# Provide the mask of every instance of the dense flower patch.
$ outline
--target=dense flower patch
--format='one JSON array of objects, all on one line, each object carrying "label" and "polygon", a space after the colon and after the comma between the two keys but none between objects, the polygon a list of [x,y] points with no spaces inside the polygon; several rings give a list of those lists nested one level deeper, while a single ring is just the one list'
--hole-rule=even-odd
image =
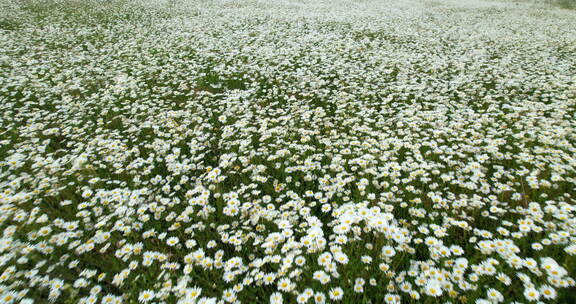
[{"label": "dense flower patch", "polygon": [[118,1],[2,1],[0,20],[0,303],[421,303],[483,303],[518,302],[569,303],[575,300],[576,204],[576,12],[507,1]]}]

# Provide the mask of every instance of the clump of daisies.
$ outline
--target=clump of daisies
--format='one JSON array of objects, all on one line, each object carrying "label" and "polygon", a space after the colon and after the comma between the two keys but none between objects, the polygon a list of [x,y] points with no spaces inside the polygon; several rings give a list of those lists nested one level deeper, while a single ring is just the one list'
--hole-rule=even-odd
[{"label": "clump of daisies", "polygon": [[463,1],[439,4],[428,1],[207,1],[32,1],[1,3],[0,18],[0,137],[0,302],[5,303],[321,303],[400,303],[404,302],[457,303],[574,303],[576,236],[576,159],[575,12],[504,2]]}]

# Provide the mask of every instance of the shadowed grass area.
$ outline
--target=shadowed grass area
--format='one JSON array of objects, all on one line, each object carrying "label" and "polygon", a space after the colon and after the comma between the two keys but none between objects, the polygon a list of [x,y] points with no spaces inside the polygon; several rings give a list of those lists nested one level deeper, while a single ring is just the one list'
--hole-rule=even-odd
[{"label": "shadowed grass area", "polygon": [[75,27],[82,26],[102,26],[113,25],[119,23],[125,24],[134,22],[139,23],[145,23],[150,20],[149,16],[156,16],[166,18],[170,16],[169,7],[161,7],[152,9],[138,4],[128,0],[112,0],[108,1],[96,0],[15,0],[13,5],[18,8],[20,15],[20,25],[25,22],[32,26],[38,26],[56,24]]},{"label": "shadowed grass area", "polygon": [[566,9],[576,9],[576,1],[574,0],[557,0],[556,3],[559,7]]}]

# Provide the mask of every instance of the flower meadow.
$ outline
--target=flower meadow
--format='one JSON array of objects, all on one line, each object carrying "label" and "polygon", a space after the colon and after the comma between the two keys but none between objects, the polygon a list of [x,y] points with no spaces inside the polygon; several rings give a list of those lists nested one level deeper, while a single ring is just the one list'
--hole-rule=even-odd
[{"label": "flower meadow", "polygon": [[517,1],[393,0],[278,0],[192,1],[0,0],[0,303],[273,303],[575,303],[576,287],[576,11]]}]

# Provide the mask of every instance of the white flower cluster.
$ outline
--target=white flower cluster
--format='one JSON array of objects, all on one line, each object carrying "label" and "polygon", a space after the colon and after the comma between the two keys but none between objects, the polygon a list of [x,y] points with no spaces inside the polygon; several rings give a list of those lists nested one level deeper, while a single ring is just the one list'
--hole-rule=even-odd
[{"label": "white flower cluster", "polygon": [[574,303],[576,236],[576,12],[559,9],[546,9],[512,1],[238,0],[194,1],[0,0],[0,303],[333,303],[448,303]]}]

